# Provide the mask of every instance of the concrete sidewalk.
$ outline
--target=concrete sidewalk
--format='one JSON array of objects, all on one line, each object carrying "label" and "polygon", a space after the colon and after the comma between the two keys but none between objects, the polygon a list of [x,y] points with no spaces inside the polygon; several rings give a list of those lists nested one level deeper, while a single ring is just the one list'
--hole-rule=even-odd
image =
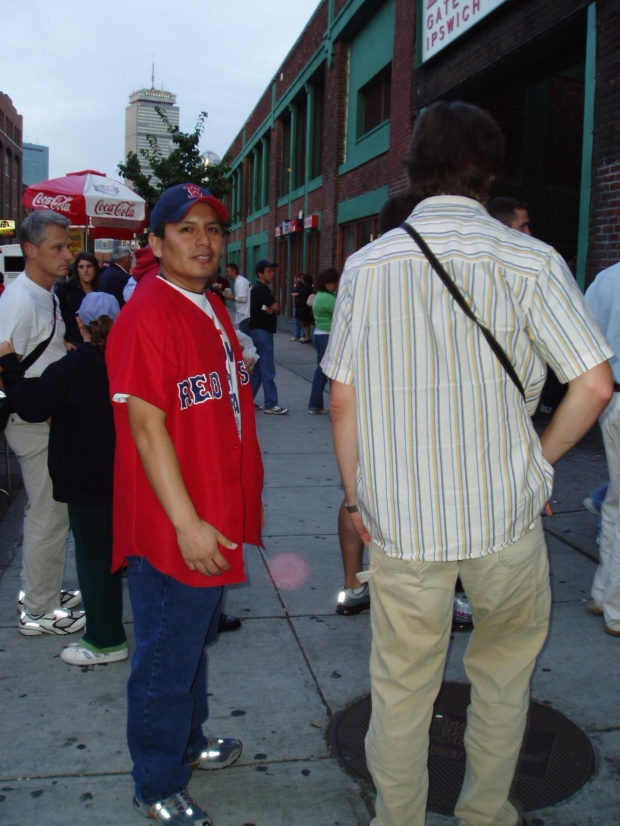
[{"label": "concrete sidewalk", "polygon": [[[210,729],[215,735],[240,737],[245,749],[238,763],[224,771],[195,773],[190,788],[219,826],[367,826],[372,813],[372,793],[342,771],[326,745],[326,729],[331,716],[369,689],[368,664],[370,641],[368,612],[350,618],[334,615],[336,596],[343,582],[335,522],[342,494],[332,448],[329,416],[306,415],[315,358],[314,348],[290,342],[286,329],[275,338],[279,403],[290,408],[288,417],[256,415],[266,469],[264,550],[247,546],[248,584],[229,589],[226,611],[243,618],[242,631],[224,635],[210,650]],[[0,822],[4,826],[138,824],[142,819],[133,812],[131,767],[125,739],[125,687],[129,662],[83,668],[65,665],[58,656],[69,639],[49,636],[25,638],[16,631],[16,598],[19,587],[19,548],[24,495],[18,492],[0,526]],[[557,467],[553,519],[545,519],[551,560],[554,602],[551,632],[534,675],[532,698],[554,706],[587,732],[597,753],[595,777],[568,801],[529,815],[536,826],[616,826],[620,821],[620,641],[604,634],[602,620],[585,612],[596,556],[596,519],[581,506],[583,497],[607,475],[599,434],[595,431]],[[465,680],[461,661],[468,634],[455,634],[445,674],[448,679]],[[452,818],[429,814],[428,826],[456,823]],[[77,586],[71,552],[65,582]],[[127,601],[126,624],[133,647],[131,613]]]}]

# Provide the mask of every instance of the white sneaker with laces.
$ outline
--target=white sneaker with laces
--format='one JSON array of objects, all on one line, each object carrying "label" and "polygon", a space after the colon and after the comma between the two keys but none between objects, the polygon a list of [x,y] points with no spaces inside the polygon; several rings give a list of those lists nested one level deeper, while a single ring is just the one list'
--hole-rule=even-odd
[{"label": "white sneaker with laces", "polygon": [[273,415],[284,415],[288,413],[288,408],[283,408],[277,405],[271,408],[265,408],[263,411],[264,414]]},{"label": "white sneaker with laces", "polygon": [[199,806],[186,789],[185,789],[166,799],[147,804],[135,797],[133,801],[135,809],[146,818],[173,826],[212,826],[212,821],[208,814]]},{"label": "white sneaker with laces", "polygon": [[126,660],[128,657],[128,646],[107,652],[100,652],[91,650],[83,646],[79,643],[72,643],[61,652],[61,659],[67,664],[83,666],[83,665],[102,664]]},{"label": "white sneaker with laces", "polygon": [[238,759],[242,752],[242,745],[241,741],[233,738],[213,738],[209,737],[205,748],[198,757],[189,764],[191,769],[199,769],[210,770],[228,767]]},{"label": "white sneaker with laces", "polygon": [[86,623],[86,615],[84,611],[73,611],[59,608],[51,612],[39,615],[33,616],[26,611],[22,611],[19,622],[18,629],[22,635],[31,636],[45,634],[52,634],[61,635],[74,633],[82,629]]}]

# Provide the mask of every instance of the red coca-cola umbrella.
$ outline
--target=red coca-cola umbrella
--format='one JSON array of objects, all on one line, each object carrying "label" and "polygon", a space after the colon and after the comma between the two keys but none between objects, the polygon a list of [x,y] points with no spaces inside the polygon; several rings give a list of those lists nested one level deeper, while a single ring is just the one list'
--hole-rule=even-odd
[{"label": "red coca-cola umbrella", "polygon": [[125,240],[131,239],[135,233],[144,233],[146,221],[146,208],[144,199],[126,185],[93,170],[84,170],[68,174],[64,177],[49,180],[34,184],[25,189],[22,199],[23,206],[28,210],[49,209],[61,213],[70,219],[72,225],[87,227],[89,235],[94,238],[111,238]]}]

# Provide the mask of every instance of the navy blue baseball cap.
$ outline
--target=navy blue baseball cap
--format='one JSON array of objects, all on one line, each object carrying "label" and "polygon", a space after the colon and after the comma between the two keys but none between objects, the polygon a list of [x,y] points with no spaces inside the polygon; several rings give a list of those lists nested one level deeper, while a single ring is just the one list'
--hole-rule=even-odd
[{"label": "navy blue baseball cap", "polygon": [[269,267],[274,268],[278,266],[277,262],[272,262],[267,259],[260,259],[255,266],[255,271],[256,273],[264,271],[264,269]]},{"label": "navy blue baseball cap", "polygon": [[174,223],[182,220],[196,203],[208,203],[216,212],[222,224],[228,224],[229,217],[225,207],[210,191],[192,183],[175,185],[162,193],[152,210],[150,224],[151,230],[168,223]]}]

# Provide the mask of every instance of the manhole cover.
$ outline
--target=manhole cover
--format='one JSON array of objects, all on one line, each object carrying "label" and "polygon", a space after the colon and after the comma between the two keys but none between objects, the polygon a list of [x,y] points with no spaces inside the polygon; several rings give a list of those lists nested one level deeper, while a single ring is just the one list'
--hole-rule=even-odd
[{"label": "manhole cover", "polygon": [[[531,702],[524,740],[510,798],[518,810],[527,811],[552,805],[574,794],[594,774],[595,762],[593,748],[585,733],[559,712],[540,703]],[[430,732],[428,810],[438,813],[452,815],[462,784],[465,768],[465,756],[463,741],[470,690],[469,683],[444,682],[436,700]],[[372,783],[365,759],[364,740],[369,724],[371,709],[370,695],[363,695],[333,717],[328,730],[329,745],[342,766],[347,772]]]}]

